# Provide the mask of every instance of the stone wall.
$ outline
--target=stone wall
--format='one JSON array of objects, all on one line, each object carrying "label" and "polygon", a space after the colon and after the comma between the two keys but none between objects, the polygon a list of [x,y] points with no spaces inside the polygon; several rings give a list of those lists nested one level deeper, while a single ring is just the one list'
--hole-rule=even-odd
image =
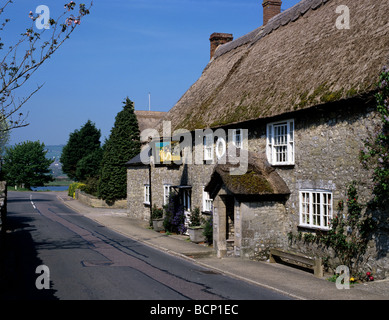
[{"label": "stone wall", "polygon": [[[358,182],[361,201],[369,201],[372,196],[372,187],[371,172],[365,170],[359,162],[359,152],[364,146],[363,141],[367,139],[375,127],[379,126],[380,120],[375,112],[371,109],[366,112],[366,108],[362,110],[355,106],[330,112],[315,110],[311,113],[307,112],[296,114],[284,119],[294,119],[295,164],[291,166],[275,166],[276,171],[285,181],[291,192],[290,197],[286,203],[286,211],[290,220],[290,227],[295,230],[299,223],[299,190],[304,189],[315,189],[332,190],[335,209],[340,200],[344,200],[348,184],[354,180]],[[266,152],[266,124],[257,123],[255,127],[249,124],[249,150],[255,152]]]},{"label": "stone wall", "polygon": [[[182,165],[180,166],[172,164],[173,165],[152,165],[151,170],[151,184],[152,206],[156,205],[158,208],[162,208],[164,201],[164,185],[175,186],[180,186],[184,185],[191,186],[191,192],[192,208],[199,207],[202,211],[202,190],[208,181],[213,169],[213,165]],[[130,167],[127,171],[127,201],[128,215],[131,217],[148,221],[150,218],[150,206],[144,203],[144,186],[149,184],[149,166],[138,166],[136,167]]]},{"label": "stone wall", "polygon": [[236,237],[241,237],[240,250],[241,257],[256,260],[266,260],[268,257],[268,248],[286,247],[287,243],[285,236],[287,229],[287,217],[284,204],[273,201],[264,201],[262,202],[255,202],[241,203],[240,208],[240,213],[235,222],[235,228],[239,225],[240,233],[236,234]]},{"label": "stone wall", "polygon": [[1,232],[5,231],[6,226],[7,210],[7,183],[4,181],[0,181],[0,230]]},{"label": "stone wall", "polygon": [[128,216],[134,218],[142,220],[150,220],[150,207],[144,204],[144,186],[149,184],[149,171],[148,166],[138,166],[136,167],[132,167],[127,170],[127,210]]},{"label": "stone wall", "polygon": [[75,193],[75,198],[78,200],[82,203],[91,207],[98,208],[108,208],[121,209],[125,209],[127,206],[127,200],[116,200],[113,205],[108,204],[103,200],[96,197],[88,194],[78,189],[77,189]]}]

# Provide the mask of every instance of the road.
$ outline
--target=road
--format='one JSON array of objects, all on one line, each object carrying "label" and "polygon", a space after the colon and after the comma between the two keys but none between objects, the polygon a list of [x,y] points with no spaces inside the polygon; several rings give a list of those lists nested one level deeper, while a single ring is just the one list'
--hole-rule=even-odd
[{"label": "road", "polygon": [[[41,192],[8,192],[8,232],[1,238],[1,248],[0,299],[102,300],[240,300],[289,299],[279,293],[214,272],[185,259],[167,254],[123,236],[71,210],[52,194]],[[36,272],[37,266],[46,265],[47,271]],[[49,279],[49,288],[38,290],[37,286],[47,284]]]}]

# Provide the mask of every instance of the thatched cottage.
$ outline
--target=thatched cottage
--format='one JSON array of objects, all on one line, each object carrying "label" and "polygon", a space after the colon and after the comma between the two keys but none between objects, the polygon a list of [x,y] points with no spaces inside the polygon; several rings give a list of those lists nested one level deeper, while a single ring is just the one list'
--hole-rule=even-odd
[{"label": "thatched cottage", "polygon": [[[204,214],[212,214],[214,223],[214,248],[221,258],[230,249],[234,255],[251,259],[267,259],[270,248],[290,248],[289,234],[295,232],[312,233],[329,231],[331,219],[335,216],[338,203],[345,199],[347,185],[352,181],[357,181],[361,201],[368,202],[372,195],[371,173],[363,168],[359,160],[359,151],[364,147],[364,142],[381,123],[376,111],[374,95],[380,71],[389,61],[389,7],[386,1],[368,0],[303,0],[293,7],[281,12],[281,0],[264,1],[264,25],[233,41],[231,34],[215,33],[211,35],[211,59],[202,74],[164,118],[173,130],[184,129],[194,137],[202,131],[204,140],[193,139],[193,153],[201,140],[202,161],[170,165],[141,161],[141,155],[128,162],[128,214],[139,219],[150,219],[150,204],[161,206],[166,203],[169,192],[179,193],[186,211],[200,206]],[[388,227],[383,224],[371,242],[367,260],[369,268],[384,278],[389,274],[389,248]],[[239,175],[231,175],[232,163],[220,161],[229,146],[246,151],[246,171]],[[313,249],[298,245],[297,249],[307,252]],[[222,137],[222,130],[231,133]]]}]

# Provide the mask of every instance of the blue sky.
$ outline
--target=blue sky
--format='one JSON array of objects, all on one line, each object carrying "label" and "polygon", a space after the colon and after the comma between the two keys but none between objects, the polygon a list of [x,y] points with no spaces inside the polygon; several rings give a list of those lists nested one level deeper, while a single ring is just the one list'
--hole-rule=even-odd
[{"label": "blue sky", "polygon": [[[43,142],[47,145],[66,144],[70,133],[79,128],[90,119],[102,133],[102,141],[109,136],[116,115],[122,108],[122,103],[127,96],[134,102],[136,110],[148,110],[148,94],[151,93],[151,111],[168,111],[200,76],[209,59],[209,36],[214,32],[223,32],[232,33],[235,39],[262,25],[262,0],[94,0],[90,15],[85,17],[78,28],[71,37],[29,80],[18,92],[19,97],[25,96],[38,85],[45,83],[41,90],[31,98],[23,108],[23,112],[28,112],[29,127],[12,130],[10,143],[14,144],[27,140]],[[55,18],[61,12],[66,1],[50,0],[17,0],[3,13],[3,18],[10,17],[11,21],[1,36],[6,38],[20,34],[31,24],[28,14],[30,10],[34,12],[37,5],[47,5],[50,9],[50,14]],[[297,4],[300,0],[283,0],[282,10]]]}]

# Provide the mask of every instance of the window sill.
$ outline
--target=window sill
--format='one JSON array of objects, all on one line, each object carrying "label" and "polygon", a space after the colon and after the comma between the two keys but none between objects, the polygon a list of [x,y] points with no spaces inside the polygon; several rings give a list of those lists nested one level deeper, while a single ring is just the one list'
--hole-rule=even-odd
[{"label": "window sill", "polygon": [[284,168],[291,169],[295,167],[295,164],[269,164],[273,167],[278,168]]},{"label": "window sill", "polygon": [[144,202],[142,203],[146,206],[150,206],[150,203],[148,202]]},{"label": "window sill", "polygon": [[300,225],[302,224],[298,225],[298,229],[300,229],[302,231],[306,230],[307,231],[328,231],[331,229],[328,227],[313,226],[309,225]]}]

